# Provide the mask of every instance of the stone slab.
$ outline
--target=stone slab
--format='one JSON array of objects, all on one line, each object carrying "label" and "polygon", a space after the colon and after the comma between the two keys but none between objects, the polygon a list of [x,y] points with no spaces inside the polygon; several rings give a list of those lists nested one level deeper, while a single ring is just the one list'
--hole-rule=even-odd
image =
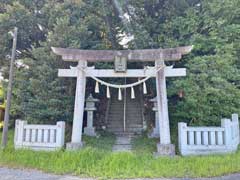
[{"label": "stone slab", "polygon": [[118,152],[131,151],[132,147],[131,142],[131,136],[126,135],[124,136],[117,136],[116,139],[115,143],[112,149],[113,151]]},{"label": "stone slab", "polygon": [[66,144],[66,149],[70,151],[74,151],[78,150],[82,148],[84,144],[83,142],[79,143],[73,143],[71,142]]},{"label": "stone slab", "polygon": [[155,128],[154,128],[152,132],[149,134],[149,138],[159,138],[160,136],[159,129]]},{"label": "stone slab", "polygon": [[132,150],[132,146],[130,144],[126,145],[128,144],[124,144],[120,145],[114,145],[112,149],[114,152],[130,152]]},{"label": "stone slab", "polygon": [[157,153],[154,155],[159,156],[174,156],[175,154],[175,145],[173,144],[162,144],[158,143],[157,146]]},{"label": "stone slab", "polygon": [[95,127],[85,127],[84,130],[84,134],[88,136],[96,136],[96,134]]}]

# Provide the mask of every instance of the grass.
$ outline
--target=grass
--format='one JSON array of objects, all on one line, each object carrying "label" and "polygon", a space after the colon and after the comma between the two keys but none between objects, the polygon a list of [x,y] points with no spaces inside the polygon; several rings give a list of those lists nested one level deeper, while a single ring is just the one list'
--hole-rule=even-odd
[{"label": "grass", "polygon": [[86,145],[81,151],[75,152],[69,152],[62,150],[55,152],[49,152],[25,150],[14,150],[12,143],[13,135],[11,131],[8,146],[5,150],[0,151],[0,165],[4,165],[12,167],[33,168],[58,174],[72,174],[84,177],[113,178],[138,178],[143,177],[147,178],[166,177],[203,177],[218,176],[226,174],[240,172],[240,151],[234,154],[223,155],[188,157],[183,157],[177,156],[172,158],[164,157],[154,158],[151,153],[156,146],[154,138],[150,140],[143,136],[134,140],[133,143],[133,152],[117,153],[111,152],[111,148],[114,141],[114,137],[108,134],[103,134],[97,138],[83,137]]},{"label": "grass", "polygon": [[137,154],[152,154],[152,153],[157,151],[157,149],[156,145],[158,141],[158,139],[156,138],[151,138],[151,139],[147,137],[147,134],[143,134],[142,136],[136,137],[133,139],[132,144],[133,152]]},{"label": "grass", "polygon": [[83,136],[83,140],[85,144],[85,147],[87,147],[97,150],[107,151],[111,151],[112,149],[112,147],[115,142],[115,136],[113,136],[113,134],[106,132],[100,132],[98,136],[96,137]]}]

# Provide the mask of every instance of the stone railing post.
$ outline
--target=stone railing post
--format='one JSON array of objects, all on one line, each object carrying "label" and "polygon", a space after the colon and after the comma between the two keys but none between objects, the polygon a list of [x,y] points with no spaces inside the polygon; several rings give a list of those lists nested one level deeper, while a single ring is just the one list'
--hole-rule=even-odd
[{"label": "stone railing post", "polygon": [[185,151],[187,148],[187,124],[185,123],[180,122],[179,124],[178,122],[178,140],[179,150],[181,154],[181,155],[185,155]]},{"label": "stone railing post", "polygon": [[96,111],[95,103],[99,101],[98,99],[93,98],[92,94],[90,94],[88,98],[86,100],[86,104],[85,111],[87,111],[87,127],[84,128],[84,134],[90,136],[96,136],[95,127],[93,127],[94,111]]},{"label": "stone railing post", "polygon": [[22,146],[24,135],[24,125],[27,125],[27,123],[28,122],[17,119],[15,122],[15,129],[14,138],[14,142],[15,146],[21,148]]},{"label": "stone railing post", "polygon": [[153,102],[153,107],[152,109],[155,113],[155,125],[151,134],[150,133],[150,137],[156,137],[156,138],[160,136],[159,127],[159,119],[158,110],[157,99],[156,97],[152,99],[150,99],[150,102]]},{"label": "stone railing post", "polygon": [[64,146],[65,134],[65,122],[63,121],[59,121],[58,123],[57,121],[57,126],[56,141],[57,147],[62,147]]},{"label": "stone railing post", "polygon": [[240,129],[239,124],[239,119],[238,114],[232,114],[232,121],[235,125],[234,124],[235,133],[234,133],[236,137],[236,140],[239,145],[240,142],[240,132],[238,131],[240,131],[239,127]]},{"label": "stone railing post", "polygon": [[222,119],[221,121],[221,125],[224,129],[224,141],[227,148],[227,149],[231,150],[233,145],[232,139],[232,135],[231,120],[229,119]]}]

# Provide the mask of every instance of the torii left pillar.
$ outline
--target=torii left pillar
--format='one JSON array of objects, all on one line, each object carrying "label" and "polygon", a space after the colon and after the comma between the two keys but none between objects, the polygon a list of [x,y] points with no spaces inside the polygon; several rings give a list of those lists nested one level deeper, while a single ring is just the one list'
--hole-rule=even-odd
[{"label": "torii left pillar", "polygon": [[[159,126],[160,141],[157,145],[157,154],[155,155],[164,155],[162,156],[169,155],[175,155],[175,147],[172,143],[171,145],[170,132],[169,120],[168,109],[168,105],[167,94],[166,83],[165,68],[161,68],[157,73],[156,77],[157,101],[158,108]],[[155,65],[157,69],[165,65],[163,59],[161,59],[155,61]]]},{"label": "torii left pillar", "polygon": [[83,123],[84,107],[85,95],[86,77],[85,72],[80,69],[82,69],[86,68],[87,64],[87,62],[85,61],[79,61],[78,64],[77,78],[76,85],[75,100],[74,113],[72,129],[72,133],[71,142],[69,143],[67,143],[67,149],[70,150],[75,150],[79,149],[83,146],[82,137],[82,127]]}]

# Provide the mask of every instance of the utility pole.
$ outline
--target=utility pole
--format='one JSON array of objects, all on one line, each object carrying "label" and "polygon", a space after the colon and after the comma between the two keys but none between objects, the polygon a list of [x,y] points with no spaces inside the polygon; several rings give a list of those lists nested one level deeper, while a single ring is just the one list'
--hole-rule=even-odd
[{"label": "utility pole", "polygon": [[13,42],[11,58],[10,66],[9,77],[9,81],[7,91],[7,100],[5,112],[4,119],[4,123],[2,137],[2,148],[5,148],[7,143],[7,141],[8,135],[7,137],[8,132],[9,116],[10,108],[11,104],[12,90],[13,79],[14,71],[14,64],[16,52],[17,38],[17,32],[18,30],[16,26],[14,29],[13,38]]}]

